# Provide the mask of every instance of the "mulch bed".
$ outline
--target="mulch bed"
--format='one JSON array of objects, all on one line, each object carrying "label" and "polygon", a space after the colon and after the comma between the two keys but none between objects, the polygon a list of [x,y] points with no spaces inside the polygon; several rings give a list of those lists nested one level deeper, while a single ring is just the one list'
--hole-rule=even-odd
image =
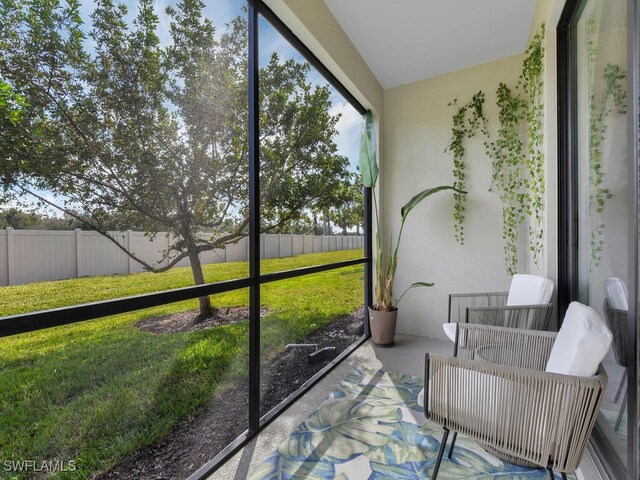
[{"label": "mulch bed", "polygon": [[[110,479],[135,478],[139,480],[183,479],[188,477],[247,429],[248,405],[248,384],[244,383],[220,394],[193,420],[182,422],[168,436],[152,446],[142,448],[129,455],[124,461],[107,472],[93,477],[102,480]],[[309,364],[306,357],[312,350],[290,349],[275,353],[263,363],[261,371],[261,416],[268,412],[329,363],[331,359],[315,364]],[[319,347],[334,346],[338,354],[346,349],[361,335],[364,312],[362,308],[347,316],[342,317],[308,335],[299,343],[317,343]],[[160,334],[172,331],[190,331],[172,329],[168,326],[165,318],[139,322],[138,328]],[[238,308],[216,313],[226,315],[227,323],[248,319],[248,310]],[[195,329],[211,328],[225,319],[213,315],[207,327],[203,326],[209,319],[199,323]],[[193,312],[187,318],[193,319]]]},{"label": "mulch bed", "polygon": [[[181,312],[165,316],[157,316],[146,318],[136,322],[135,326],[140,330],[156,334],[182,333],[206,329],[229,324],[237,323],[249,319],[249,309],[246,307],[230,307],[226,308],[219,308],[213,313],[201,319],[196,311],[191,311]],[[261,317],[269,313],[267,308],[261,308]]]}]

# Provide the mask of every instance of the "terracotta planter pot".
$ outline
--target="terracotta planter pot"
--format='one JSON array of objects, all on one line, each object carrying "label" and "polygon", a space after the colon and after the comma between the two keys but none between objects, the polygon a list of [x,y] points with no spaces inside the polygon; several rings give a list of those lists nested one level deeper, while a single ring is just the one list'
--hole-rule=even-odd
[{"label": "terracotta planter pot", "polygon": [[388,311],[379,311],[369,308],[370,329],[373,343],[378,346],[389,347],[393,346],[396,328],[397,316],[398,310]]}]

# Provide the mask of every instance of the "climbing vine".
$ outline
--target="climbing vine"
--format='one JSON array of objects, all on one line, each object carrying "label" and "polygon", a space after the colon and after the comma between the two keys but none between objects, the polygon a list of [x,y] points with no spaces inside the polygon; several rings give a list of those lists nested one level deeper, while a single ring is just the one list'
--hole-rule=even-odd
[{"label": "climbing vine", "polygon": [[[544,24],[528,44],[521,73],[514,89],[509,88],[505,83],[500,83],[496,92],[499,115],[499,126],[495,140],[490,140],[484,110],[485,95],[482,91],[478,92],[468,104],[458,107],[456,100],[449,104],[457,107],[453,116],[452,139],[446,151],[452,151],[454,159],[454,185],[462,190],[466,188],[465,140],[472,137],[480,130],[487,138],[484,144],[486,153],[492,159],[492,184],[490,190],[498,194],[502,204],[502,236],[504,241],[505,265],[508,272],[514,275],[518,270],[518,250],[520,229],[527,219],[531,219],[528,231],[528,242],[530,254],[537,265],[540,261],[543,248],[543,214],[545,190],[543,140],[543,127],[544,111],[543,98]],[[465,196],[456,196],[454,209],[455,239],[464,244]]]},{"label": "climbing vine", "polygon": [[[505,268],[510,275],[518,272],[518,248],[521,226],[528,217],[532,219],[528,231],[529,250],[536,266],[539,262],[542,254],[543,241],[543,203],[545,188],[544,177],[543,130],[543,106],[542,91],[543,87],[544,33],[544,25],[534,36],[525,53],[522,70],[514,90],[501,82],[496,92],[499,114],[499,127],[496,140],[485,142],[486,153],[492,160],[492,190],[499,194],[502,205],[502,234],[504,242]],[[521,135],[526,129],[526,141]]]},{"label": "climbing vine", "polygon": [[607,119],[613,111],[619,114],[626,114],[626,91],[624,87],[626,73],[619,65],[607,64],[603,71],[604,87],[603,92],[597,92],[595,86],[595,69],[597,53],[597,48],[591,39],[588,43],[588,70],[589,122],[589,208],[591,255],[591,267],[599,266],[602,256],[604,231],[605,227],[602,217],[606,203],[612,196],[609,190],[603,186],[605,174],[603,168],[602,143],[607,131]]},{"label": "climbing vine", "polygon": [[543,44],[545,31],[544,24],[531,41],[525,54],[522,74],[520,80],[523,92],[528,100],[526,111],[527,131],[528,144],[526,162],[528,173],[528,179],[525,179],[525,184],[528,188],[529,214],[533,220],[533,225],[529,225],[529,247],[535,264],[538,265],[542,253],[543,225],[543,202],[545,190],[544,174],[543,125],[544,108],[543,101],[543,72],[544,50]]},{"label": "climbing vine", "polygon": [[[462,106],[458,106],[456,98],[448,106],[454,106],[456,110],[453,116],[452,138],[449,145],[445,150],[453,153],[453,163],[454,187],[466,191],[466,183],[465,140],[474,137],[479,129],[484,135],[488,135],[486,118],[484,112],[485,94],[480,90],[472,97],[471,101]],[[460,244],[464,244],[464,227],[466,195],[454,193],[454,237]]]},{"label": "climbing vine", "polygon": [[517,273],[519,227],[525,220],[530,202],[522,167],[525,162],[524,147],[520,132],[520,123],[525,117],[525,102],[512,92],[504,83],[500,83],[496,93],[499,112],[499,126],[496,140],[485,142],[487,153],[492,160],[492,185],[490,190],[499,194],[502,205],[502,235],[504,242],[505,264],[507,271],[511,274]]}]

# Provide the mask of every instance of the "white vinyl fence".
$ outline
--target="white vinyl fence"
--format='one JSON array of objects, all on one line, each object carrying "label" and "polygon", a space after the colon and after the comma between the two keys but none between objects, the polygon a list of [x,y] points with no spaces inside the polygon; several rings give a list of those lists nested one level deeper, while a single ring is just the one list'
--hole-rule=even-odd
[{"label": "white vinyl fence", "polygon": [[[33,282],[88,276],[135,273],[144,271],[142,265],[132,259],[110,241],[96,232],[84,231],[16,230],[9,228],[0,230],[0,286],[25,284]],[[364,236],[323,236],[280,234],[261,234],[261,258],[278,258],[303,254],[364,248]],[[168,260],[161,262],[163,250],[167,249],[172,240],[164,233],[158,233],[153,240],[141,232],[128,231],[116,233],[116,237],[120,243],[150,265],[166,265]],[[201,253],[201,260],[205,264],[244,261],[248,260],[248,238],[243,239],[222,249]],[[175,266],[189,266],[189,259],[184,259]]]}]

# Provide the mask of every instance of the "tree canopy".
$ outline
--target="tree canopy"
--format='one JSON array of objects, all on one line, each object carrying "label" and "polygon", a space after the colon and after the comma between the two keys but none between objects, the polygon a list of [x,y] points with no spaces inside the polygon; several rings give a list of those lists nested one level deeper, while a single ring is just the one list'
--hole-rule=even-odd
[{"label": "tree canopy", "polygon": [[[165,10],[170,40],[161,43],[153,0],[139,0],[135,19],[128,21],[128,8],[111,0],[96,0],[90,25],[84,25],[77,0],[0,0],[0,114],[3,122],[0,140],[0,171],[4,197],[17,201],[28,197],[61,210],[85,226],[103,234],[127,251],[109,231],[115,217],[124,225],[135,225],[151,234],[166,232],[176,239],[165,254],[170,261],[163,267],[146,263],[132,252],[126,252],[150,271],[166,270],[184,258],[189,258],[196,283],[204,283],[198,254],[229,244],[248,234],[248,98],[247,19],[239,15],[220,32],[204,14],[204,3],[199,0],[182,0]],[[317,203],[330,204],[350,176],[347,157],[339,155],[334,141],[338,116],[330,114],[330,87],[310,83],[308,63],[281,59],[275,52],[260,70],[260,147],[262,231],[276,231],[303,219],[306,209]],[[41,192],[55,192],[62,201],[53,201]],[[201,314],[209,309],[208,299],[201,299]]]}]

